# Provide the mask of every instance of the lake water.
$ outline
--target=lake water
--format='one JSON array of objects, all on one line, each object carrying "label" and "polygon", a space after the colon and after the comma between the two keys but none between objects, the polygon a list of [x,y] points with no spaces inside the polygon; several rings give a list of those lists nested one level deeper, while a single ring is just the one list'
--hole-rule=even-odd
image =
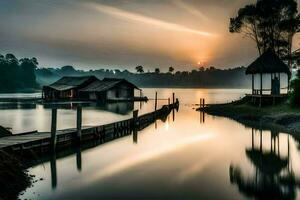
[{"label": "lake water", "polygon": [[[61,200],[76,199],[267,199],[300,199],[299,189],[300,185],[300,157],[299,138],[279,132],[266,130],[256,130],[227,118],[204,115],[194,110],[200,98],[205,98],[207,103],[219,103],[231,101],[239,98],[245,94],[247,90],[171,89],[145,89],[144,93],[151,98],[157,90],[160,98],[169,98],[174,91],[181,104],[179,110],[175,115],[174,120],[172,115],[164,122],[158,121],[138,133],[138,138],[134,139],[132,135],[123,137],[96,147],[77,149],[72,153],[64,156],[53,156],[42,163],[28,168],[30,174],[35,175],[36,182],[21,195],[20,199],[57,199]],[[28,109],[19,109],[1,110],[1,120],[20,132],[27,128],[27,124],[32,129],[49,129],[49,108],[39,107]],[[98,124],[131,116],[131,110],[118,108],[114,106],[103,106],[107,109],[89,107],[84,109],[84,124]],[[75,110],[65,108],[60,111],[60,128],[74,126]],[[135,104],[133,108],[142,108],[140,112],[146,112],[154,109],[153,101],[143,105]],[[18,126],[8,122],[13,119],[18,119]],[[160,100],[160,105],[168,102],[164,100]],[[28,122],[23,118],[29,117]],[[120,114],[113,113],[113,109]],[[4,116],[10,119],[3,120]]]}]

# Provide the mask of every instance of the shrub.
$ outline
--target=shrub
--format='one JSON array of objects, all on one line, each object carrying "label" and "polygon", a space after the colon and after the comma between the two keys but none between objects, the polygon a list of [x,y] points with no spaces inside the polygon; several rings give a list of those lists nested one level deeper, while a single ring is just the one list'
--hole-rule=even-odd
[{"label": "shrub", "polygon": [[296,106],[300,106],[300,70],[298,70],[296,77],[291,83],[291,87],[290,98],[291,105]]}]

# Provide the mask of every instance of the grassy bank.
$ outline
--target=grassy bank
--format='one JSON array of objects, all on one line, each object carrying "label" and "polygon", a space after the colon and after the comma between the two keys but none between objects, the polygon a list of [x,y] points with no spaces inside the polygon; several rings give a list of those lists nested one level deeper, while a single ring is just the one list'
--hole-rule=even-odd
[{"label": "grassy bank", "polygon": [[199,108],[198,111],[202,111],[209,114],[217,116],[222,116],[230,118],[238,121],[245,124],[254,123],[258,123],[265,126],[275,126],[287,132],[300,133],[300,108],[291,108],[288,104],[284,103],[274,106],[263,107],[261,108],[252,105],[246,102],[237,102],[228,104],[216,105],[212,105],[208,107],[203,108]]},{"label": "grassy bank", "polygon": [[1,159],[0,166],[0,199],[7,200],[11,200],[18,199],[18,197],[19,193],[23,191],[28,187],[30,186],[31,182],[31,178],[27,173],[22,167],[22,166],[18,160],[10,155],[2,151],[0,151],[0,161]]}]

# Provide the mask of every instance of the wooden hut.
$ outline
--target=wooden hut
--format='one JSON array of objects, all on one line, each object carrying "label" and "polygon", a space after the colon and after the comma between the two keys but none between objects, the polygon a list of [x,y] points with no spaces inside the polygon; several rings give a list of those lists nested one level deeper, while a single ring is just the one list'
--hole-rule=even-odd
[{"label": "wooden hut", "polygon": [[[287,94],[280,91],[283,89],[280,85],[281,75],[284,74],[287,76],[287,89],[288,91],[290,76],[291,78],[291,72],[289,68],[273,51],[268,51],[264,53],[246,68],[246,75],[252,75],[252,94],[247,94],[255,100],[259,97],[260,106],[263,99],[272,99],[274,103],[278,99],[286,98]],[[271,89],[264,89],[263,84],[263,75],[270,74],[271,78]],[[255,88],[255,75],[260,75],[260,88],[258,89]]]},{"label": "wooden hut", "polygon": [[42,96],[44,100],[67,100],[78,99],[79,97],[79,92],[78,94],[79,89],[83,88],[87,86],[93,82],[99,80],[94,76],[82,76],[78,77],[70,76],[65,76],[48,86],[43,86]]},{"label": "wooden hut", "polygon": [[134,99],[134,90],[142,91],[137,86],[131,83],[124,79],[106,78],[102,79],[104,80],[98,80],[79,90],[80,96],[85,99],[89,100],[106,101],[133,101]]},{"label": "wooden hut", "polygon": [[63,100],[76,100],[99,101],[105,102],[108,101],[126,101],[143,100],[147,100],[142,98],[134,96],[134,91],[139,89],[141,97],[141,91],[138,87],[124,79],[105,78],[102,80],[97,79],[95,76],[85,76],[83,77],[64,77],[60,79],[54,83],[48,86],[44,86],[42,94],[44,100],[54,101]]}]

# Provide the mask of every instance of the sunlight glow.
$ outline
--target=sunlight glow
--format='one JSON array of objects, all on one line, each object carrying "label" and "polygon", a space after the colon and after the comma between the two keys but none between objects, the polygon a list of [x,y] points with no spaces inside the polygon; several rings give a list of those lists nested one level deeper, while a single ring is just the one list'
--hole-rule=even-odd
[{"label": "sunlight glow", "polygon": [[97,4],[93,3],[87,5],[91,8],[103,13],[121,18],[121,19],[125,19],[146,24],[153,25],[160,28],[177,31],[180,32],[185,32],[199,35],[204,36],[211,36],[214,34],[204,31],[202,31],[186,27],[186,26],[174,23],[167,22],[162,20],[153,18],[136,13],[127,11],[125,10],[110,6],[98,3]]}]

